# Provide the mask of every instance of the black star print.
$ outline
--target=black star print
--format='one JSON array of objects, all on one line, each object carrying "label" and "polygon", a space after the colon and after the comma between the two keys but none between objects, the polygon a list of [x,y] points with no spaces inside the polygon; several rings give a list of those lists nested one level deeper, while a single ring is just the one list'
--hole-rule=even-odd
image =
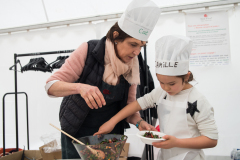
[{"label": "black star print", "polygon": [[193,118],[194,113],[196,112],[200,112],[197,108],[197,101],[196,101],[192,103],[188,102],[188,107],[186,111],[188,112],[186,113],[190,113],[190,114]]},{"label": "black star print", "polygon": [[155,102],[153,105],[156,109],[158,106]]}]

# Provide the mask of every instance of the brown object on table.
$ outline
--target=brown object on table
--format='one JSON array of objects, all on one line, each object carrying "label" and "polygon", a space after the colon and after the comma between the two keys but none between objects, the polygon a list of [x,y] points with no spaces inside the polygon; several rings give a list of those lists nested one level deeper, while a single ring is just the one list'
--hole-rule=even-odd
[{"label": "brown object on table", "polygon": [[124,147],[119,158],[119,160],[127,160],[128,156],[129,148],[130,143],[125,143]]},{"label": "brown object on table", "polygon": [[25,150],[23,151],[24,150],[16,152],[15,152],[9,155],[7,155],[3,157],[0,158],[0,160],[22,160],[23,153],[24,155],[24,160],[28,160],[27,158],[33,159],[34,157],[37,160],[42,160],[41,154],[40,154],[39,150]]},{"label": "brown object on table", "polygon": [[57,141],[55,140],[52,141],[40,147],[39,146],[39,150],[42,156],[43,160],[49,160],[58,159],[62,159],[62,153],[61,151],[57,151],[49,153],[45,153],[44,151],[44,147],[52,147],[56,145],[57,143]]}]

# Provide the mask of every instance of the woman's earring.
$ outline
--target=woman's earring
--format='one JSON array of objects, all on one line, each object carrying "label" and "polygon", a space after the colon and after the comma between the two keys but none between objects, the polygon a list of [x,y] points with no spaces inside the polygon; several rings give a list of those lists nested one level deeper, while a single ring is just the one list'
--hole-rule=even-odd
[{"label": "woman's earring", "polygon": [[114,43],[117,45],[117,42]]}]

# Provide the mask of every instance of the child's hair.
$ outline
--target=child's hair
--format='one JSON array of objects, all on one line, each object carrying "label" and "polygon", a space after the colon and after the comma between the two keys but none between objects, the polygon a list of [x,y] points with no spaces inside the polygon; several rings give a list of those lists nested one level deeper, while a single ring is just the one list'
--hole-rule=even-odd
[{"label": "child's hair", "polygon": [[[191,71],[190,72],[189,70],[190,74],[188,81],[189,82],[193,80],[193,75]],[[184,82],[187,83],[187,82],[184,81],[186,75],[182,75],[180,76],[176,76],[182,78],[183,84]]]}]

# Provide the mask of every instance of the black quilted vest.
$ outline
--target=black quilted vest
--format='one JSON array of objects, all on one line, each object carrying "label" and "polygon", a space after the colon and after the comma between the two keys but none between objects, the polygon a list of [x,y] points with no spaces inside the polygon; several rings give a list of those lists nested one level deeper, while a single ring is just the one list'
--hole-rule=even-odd
[{"label": "black quilted vest", "polygon": [[[71,135],[74,136],[81,127],[81,126],[85,119],[90,109],[83,98],[82,98],[79,93],[74,95],[70,95],[63,98],[60,108],[60,112],[59,114],[61,129]],[[106,37],[104,37],[100,40],[90,40],[88,43],[88,52],[83,71],[80,77],[75,83],[81,83],[88,84],[90,85],[99,87],[101,84],[104,71],[104,65],[105,45]],[[124,94],[124,99],[121,103],[121,108],[125,107],[127,103],[129,87],[130,85],[127,83]],[[129,128],[129,124],[126,123],[124,124],[125,128]]]}]

